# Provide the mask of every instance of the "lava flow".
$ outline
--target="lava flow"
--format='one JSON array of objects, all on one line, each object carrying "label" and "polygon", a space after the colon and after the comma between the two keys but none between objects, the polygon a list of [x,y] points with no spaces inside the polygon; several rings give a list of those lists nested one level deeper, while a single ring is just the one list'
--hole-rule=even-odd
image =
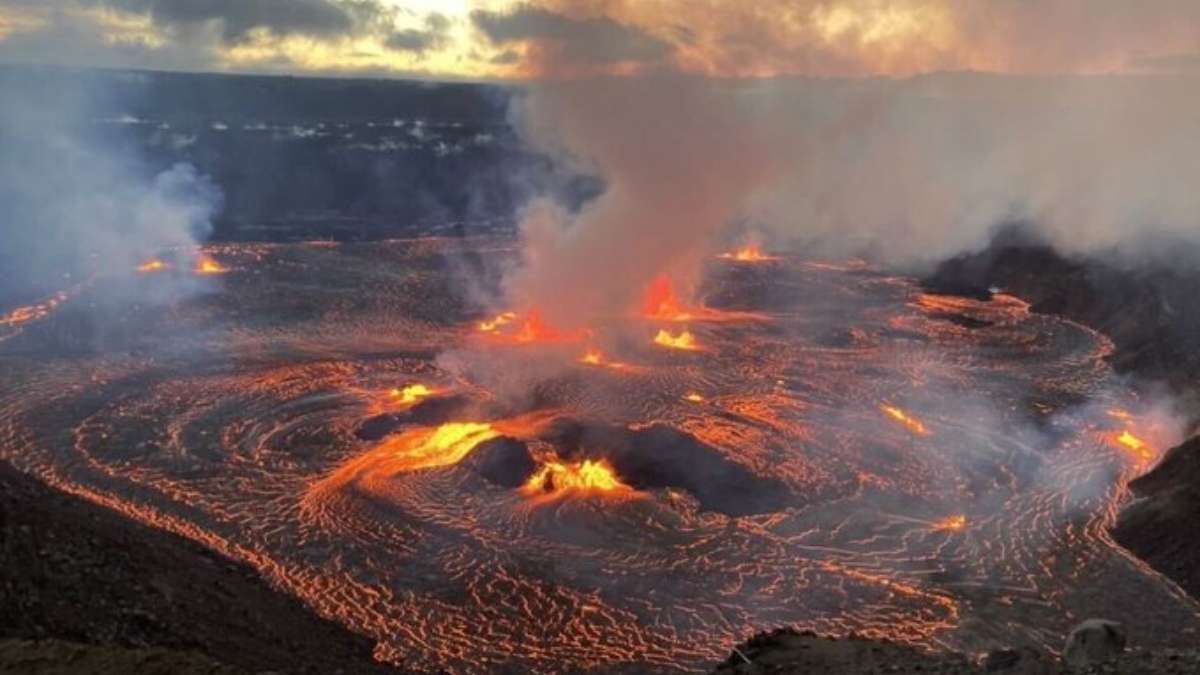
[{"label": "lava flow", "polygon": [[762,252],[758,245],[752,244],[748,244],[733,251],[724,253],[719,256],[720,258],[740,262],[763,262],[777,260],[779,259],[773,256],[767,255]]},{"label": "lava flow", "polygon": [[682,330],[678,335],[673,335],[665,329],[660,329],[656,334],[653,339],[654,344],[671,349],[694,351],[700,349],[693,335],[687,330]]},{"label": "lava flow", "polygon": [[197,259],[193,269],[194,273],[201,275],[215,275],[227,273],[228,269],[212,258],[206,255],[200,255]]},{"label": "lava flow", "polygon": [[479,332],[521,344],[540,343],[574,343],[587,338],[591,334],[588,329],[561,330],[549,324],[539,310],[533,309],[523,313],[507,312],[496,315],[494,318],[477,323],[477,328]]},{"label": "lava flow", "polygon": [[611,465],[607,461],[586,459],[579,462],[565,462],[555,459],[544,462],[529,478],[522,487],[522,492],[531,497],[551,496],[560,497],[567,494],[628,494],[633,491],[629,486],[620,481]]},{"label": "lava flow", "polygon": [[400,388],[394,388],[389,391],[389,395],[392,400],[401,404],[411,404],[434,394],[435,392],[425,385],[420,383],[416,383]]},{"label": "lava flow", "polygon": [[913,417],[903,410],[897,407],[884,404],[880,406],[881,411],[889,418],[903,426],[912,434],[922,436],[930,435],[923,423]]},{"label": "lava flow", "polygon": [[[1110,341],[1077,323],[1023,310],[1009,299],[922,303],[916,283],[862,263],[813,265],[787,257],[765,267],[713,265],[705,297],[769,316],[771,321],[710,321],[710,311],[679,302],[666,283],[649,313],[693,317],[687,324],[628,313],[596,320],[592,336],[522,308],[479,322],[463,309],[444,260],[461,252],[463,240],[415,239],[333,246],[237,244],[204,249],[250,274],[228,274],[205,301],[180,300],[163,311],[121,312],[125,325],[82,349],[64,349],[59,337],[78,329],[74,309],[114,304],[95,283],[0,345],[0,460],[156,527],[166,528],[246,563],[323,615],[377,641],[376,656],[408,670],[451,673],[522,672],[678,673],[708,671],[748,634],[782,625],[838,634],[858,632],[924,648],[972,652],[991,644],[1027,644],[1056,649],[1078,616],[1125,616],[1149,642],[1200,631],[1196,604],[1115,546],[1106,531],[1143,461],[1172,440],[1143,415],[1111,416],[1109,407],[1140,411],[1106,360]],[[623,353],[645,354],[635,367],[610,368]],[[512,246],[509,239],[472,241],[489,252]],[[1029,401],[1046,404],[1054,415],[1031,413]]]},{"label": "lava flow", "polygon": [[169,265],[165,262],[159,259],[151,259],[143,262],[136,267],[136,271],[143,274],[163,271],[169,268]]},{"label": "lava flow", "polygon": [[683,306],[675,295],[670,278],[666,274],[655,277],[646,289],[641,311],[642,317],[670,321],[687,321],[695,318],[697,310]]}]

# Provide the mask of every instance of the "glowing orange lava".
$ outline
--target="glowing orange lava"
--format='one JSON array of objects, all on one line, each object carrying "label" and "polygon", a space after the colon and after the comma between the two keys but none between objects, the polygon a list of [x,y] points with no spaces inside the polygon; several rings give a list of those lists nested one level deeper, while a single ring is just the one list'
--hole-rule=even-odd
[{"label": "glowing orange lava", "polygon": [[496,437],[500,434],[490,424],[470,422],[445,423],[435,428],[423,428],[405,432],[386,440],[381,446],[381,450],[394,452],[394,460],[406,471],[457,464],[478,444]]},{"label": "glowing orange lava", "polygon": [[695,403],[701,403],[705,401],[705,398],[698,393],[692,392],[683,396],[684,400]]},{"label": "glowing orange lava", "polygon": [[1113,437],[1118,446],[1132,454],[1141,461],[1145,462],[1151,460],[1156,454],[1153,447],[1127,429]]},{"label": "glowing orange lava", "polygon": [[405,386],[402,388],[394,388],[389,391],[389,395],[392,400],[402,404],[410,404],[418,401],[435,393],[435,392],[423,384],[418,383]]},{"label": "glowing orange lava", "polygon": [[928,436],[929,432],[922,423],[901,409],[893,406],[885,405],[881,405],[880,409],[890,418],[908,429],[911,434],[923,436]]},{"label": "glowing orange lava", "polygon": [[17,326],[25,323],[43,318],[68,298],[67,292],[58,292],[42,301],[35,304],[14,309],[5,314],[0,315],[0,326]]},{"label": "glowing orange lava", "polygon": [[514,336],[515,340],[519,342],[554,341],[562,339],[563,335],[544,321],[539,311],[529,311]]},{"label": "glowing orange lava", "polygon": [[685,329],[677,335],[673,335],[664,329],[660,329],[653,339],[654,343],[663,347],[682,350],[689,350],[694,351],[699,349],[694,337],[690,332]]},{"label": "glowing orange lava", "polygon": [[590,336],[590,331],[585,328],[568,331],[562,331],[546,322],[539,310],[533,309],[521,314],[510,311],[499,314],[492,319],[478,323],[478,331],[491,335],[508,339],[518,343],[553,342],[576,342]]},{"label": "glowing orange lava", "polygon": [[663,274],[656,277],[649,285],[646,290],[642,307],[641,314],[648,318],[673,321],[684,321],[694,318],[694,312],[689,308],[683,306],[675,295],[670,278]]},{"label": "glowing orange lava", "polygon": [[554,460],[544,462],[522,487],[522,492],[528,496],[559,495],[569,492],[582,493],[610,493],[631,492],[632,488],[620,481],[613,468],[604,460],[585,460],[575,463],[566,463]]},{"label": "glowing orange lava", "polygon": [[193,269],[194,273],[201,275],[213,275],[222,274],[228,271],[228,269],[209,256],[201,255],[197,260]]},{"label": "glowing orange lava", "polygon": [[478,324],[478,330],[482,332],[491,333],[497,332],[501,328],[513,322],[518,317],[515,312],[508,311],[497,315],[491,319],[483,321]]},{"label": "glowing orange lava", "polygon": [[162,271],[169,268],[168,264],[161,260],[157,259],[150,259],[140,264],[136,267],[136,271],[140,273],[150,273]]},{"label": "glowing orange lava", "polygon": [[742,262],[763,262],[778,259],[772,256],[766,255],[762,252],[758,245],[754,244],[749,244],[734,251],[721,254],[720,258]]},{"label": "glowing orange lava", "polygon": [[967,522],[965,515],[958,514],[945,517],[935,522],[933,525],[935,530],[952,531],[961,531],[965,530]]},{"label": "glowing orange lava", "polygon": [[604,361],[601,352],[595,349],[590,348],[579,358],[579,362],[588,365],[601,365]]}]

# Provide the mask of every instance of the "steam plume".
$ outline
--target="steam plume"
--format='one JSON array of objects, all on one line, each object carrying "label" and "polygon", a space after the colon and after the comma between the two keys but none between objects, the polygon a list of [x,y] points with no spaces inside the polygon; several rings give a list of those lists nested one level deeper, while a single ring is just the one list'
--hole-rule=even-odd
[{"label": "steam plume", "polygon": [[802,243],[807,251],[842,254],[872,251],[888,263],[918,264],[983,245],[995,225],[1014,220],[1030,221],[1053,243],[1069,253],[1125,245],[1156,236],[1195,237],[1200,231],[1200,194],[1191,183],[1200,172],[1200,90],[1194,77],[1181,75],[1021,77],[948,73],[903,80],[771,80],[744,82],[665,76],[543,84],[521,103],[517,117],[527,137],[537,146],[603,177],[608,191],[573,215],[543,200],[528,208],[522,225],[527,265],[509,281],[514,302],[536,304],[557,320],[574,322],[629,306],[654,274],[691,269],[726,226],[746,216],[779,242]]},{"label": "steam plume", "polygon": [[41,292],[64,283],[64,277],[77,279],[86,274],[130,273],[139,261],[166,248],[195,245],[211,232],[210,220],[222,202],[219,190],[191,166],[183,163],[160,171],[150,167],[134,149],[98,133],[95,119],[103,113],[103,93],[91,90],[81,77],[77,86],[62,92],[39,83],[36,69],[0,72],[0,203],[6,204],[0,218],[0,295],[17,295]]}]

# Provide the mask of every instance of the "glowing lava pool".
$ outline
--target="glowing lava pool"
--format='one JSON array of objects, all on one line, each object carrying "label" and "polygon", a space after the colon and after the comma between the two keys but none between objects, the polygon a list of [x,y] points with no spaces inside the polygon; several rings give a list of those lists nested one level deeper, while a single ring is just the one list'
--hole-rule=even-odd
[{"label": "glowing lava pool", "polygon": [[[687,322],[618,317],[573,340],[499,340],[479,331],[497,308],[472,307],[451,277],[475,254],[512,254],[507,242],[416,240],[354,245],[229,245],[218,251],[221,266],[202,291],[160,305],[105,306],[104,318],[87,314],[110,290],[103,279],[45,310],[0,345],[0,455],[53,484],[246,561],[316,610],[378,640],[377,657],[413,668],[462,672],[662,672],[703,670],[752,632],[784,625],[886,637],[935,649],[977,651],[1017,643],[1056,646],[1072,624],[1091,615],[1120,619],[1140,645],[1196,640],[1200,608],[1170,583],[1116,547],[1106,533],[1131,477],[1149,466],[1166,439],[1102,361],[1111,346],[1103,336],[1065,320],[1032,314],[1014,297],[982,302],[925,296],[909,281],[856,264],[813,263],[789,258],[711,261],[702,296],[717,321],[691,311]],[[677,340],[686,331],[691,349],[665,349],[653,341],[660,332]]]}]

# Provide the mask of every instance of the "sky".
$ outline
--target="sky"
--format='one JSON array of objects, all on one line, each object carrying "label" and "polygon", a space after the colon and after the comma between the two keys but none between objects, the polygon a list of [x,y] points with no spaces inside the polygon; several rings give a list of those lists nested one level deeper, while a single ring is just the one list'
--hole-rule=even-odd
[{"label": "sky", "polygon": [[943,71],[976,71],[1027,74],[1169,72],[1200,70],[1200,2],[1189,0],[719,0],[0,0],[0,62],[126,67],[170,70],[483,80],[561,79],[592,75],[679,72],[718,77],[758,78],[784,76],[904,76]]}]

